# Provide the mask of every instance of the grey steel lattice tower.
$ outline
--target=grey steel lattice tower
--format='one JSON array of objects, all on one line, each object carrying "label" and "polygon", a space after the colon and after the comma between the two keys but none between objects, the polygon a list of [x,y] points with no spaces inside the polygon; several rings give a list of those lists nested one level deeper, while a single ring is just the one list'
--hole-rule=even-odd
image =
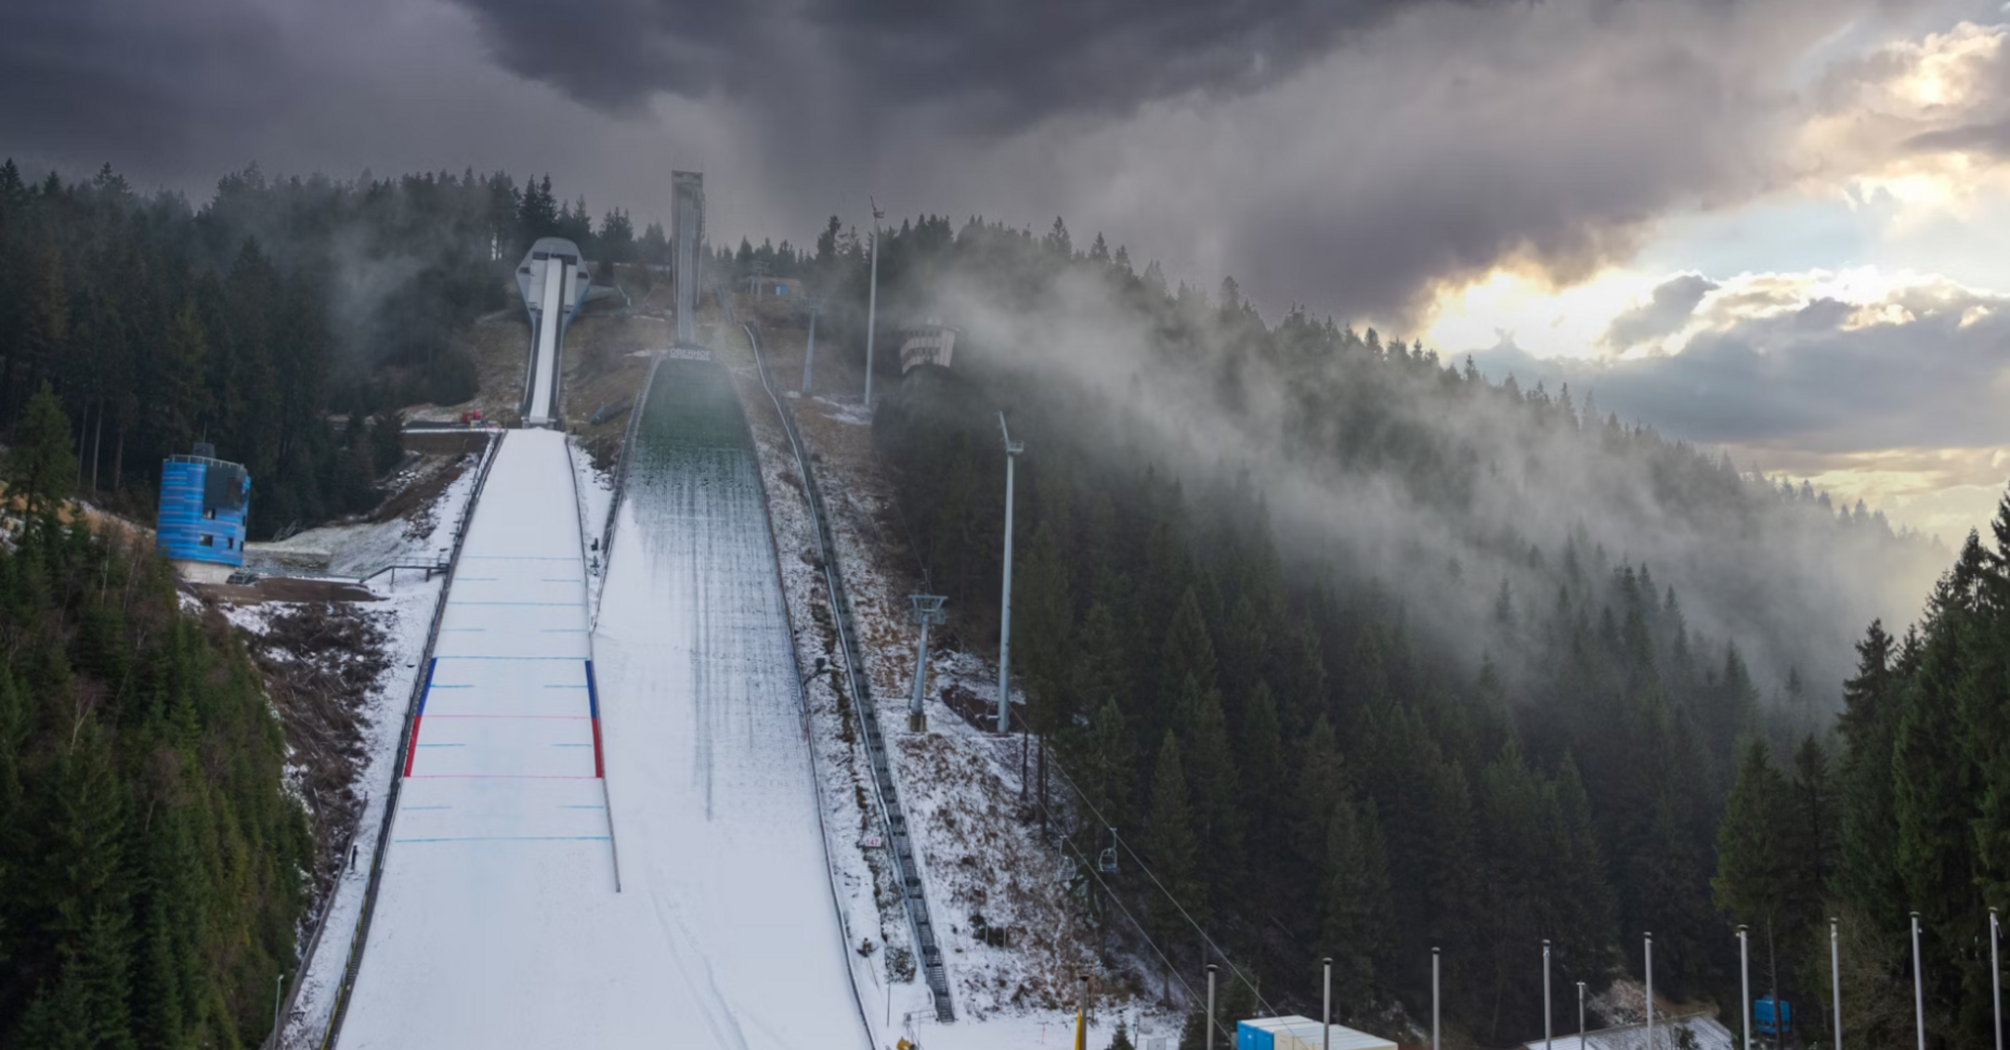
[{"label": "grey steel lattice tower", "polygon": [[673,206],[673,275],[675,282],[675,345],[696,346],[695,317],[702,274],[704,240],[704,193],[702,172],[672,171]]}]

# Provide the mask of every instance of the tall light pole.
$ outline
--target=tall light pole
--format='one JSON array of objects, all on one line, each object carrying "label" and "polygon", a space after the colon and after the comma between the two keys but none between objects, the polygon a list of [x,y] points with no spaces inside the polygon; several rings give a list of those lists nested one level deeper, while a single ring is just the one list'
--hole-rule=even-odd
[{"label": "tall light pole", "polygon": [[1332,958],[1326,957],[1323,961],[1322,1033],[1322,1050],[1330,1050],[1331,1004],[1331,974]]},{"label": "tall light pole", "polygon": [[1653,988],[1652,947],[1652,936],[1650,932],[1644,934],[1645,952],[1645,987],[1646,991],[1645,1018],[1646,1041],[1648,1050],[1654,1050],[1654,1026],[1653,1021],[1654,1011]]},{"label": "tall light pole", "polygon": [[1840,989],[1838,928],[1837,919],[1832,916],[1830,933],[1833,1021],[1833,1050],[1841,1050],[1842,1014],[1840,1003]]},{"label": "tall light pole", "polygon": [[1435,946],[1432,950],[1432,1003],[1431,1042],[1432,1050],[1439,1050],[1440,986],[1440,964],[1441,950]]},{"label": "tall light pole", "polygon": [[1216,977],[1217,968],[1215,964],[1207,964],[1207,981],[1208,985],[1207,1000],[1206,1050],[1213,1050],[1215,1043],[1214,1035],[1215,1029]]},{"label": "tall light pole", "polygon": [[1751,1037],[1752,1009],[1749,982],[1748,927],[1744,924],[1739,924],[1736,931],[1740,953],[1742,1023],[1744,1050],[1751,1050],[1752,1041]]},{"label": "tall light pole", "polygon": [[1918,1050],[1925,1050],[1926,1042],[1923,1001],[1923,978],[1920,966],[1919,912],[1913,910],[1910,914],[1911,936],[1915,990],[1916,1033]]},{"label": "tall light pole", "polygon": [[916,670],[910,707],[909,732],[922,732],[926,730],[926,716],[924,708],[925,683],[928,658],[927,643],[929,625],[943,623],[946,618],[941,611],[946,596],[917,594],[910,596],[912,618],[920,625]]},{"label": "tall light pole", "polygon": [[1552,1015],[1552,1000],[1550,978],[1551,942],[1545,938],[1542,943],[1543,973],[1543,982],[1545,1005],[1544,1014],[1545,1050],[1553,1050]]},{"label": "tall light pole", "polygon": [[809,315],[809,325],[801,392],[805,397],[810,394],[812,385],[816,324],[816,320],[822,305],[820,299],[811,298],[804,303]]},{"label": "tall light pole", "polygon": [[1013,535],[1014,478],[1016,458],[1023,450],[1023,444],[1011,440],[1004,414],[1001,410],[998,415],[1007,456],[1007,476],[1005,510],[1003,567],[1003,584],[999,670],[999,690],[997,716],[997,730],[1001,735],[1009,732],[1009,710],[1010,694],[1009,677]]},{"label": "tall light pole", "polygon": [[871,270],[868,317],[867,358],[864,391],[865,408],[869,416],[872,410],[873,363],[876,316],[876,292],[878,241],[880,237],[879,222],[884,215],[869,196],[873,219],[873,231],[871,251]]},{"label": "tall light pole", "polygon": [[1996,1050],[2003,1050],[2004,1043],[2002,1013],[2001,972],[1999,957],[2000,923],[1997,908],[1991,907],[1989,911],[1991,966],[1993,1011],[1995,1026],[1995,1042]]},{"label": "tall light pole", "polygon": [[1586,1050],[1585,998],[1586,988],[1586,982],[1580,980],[1576,982],[1578,1001],[1579,1042],[1575,1050]]}]

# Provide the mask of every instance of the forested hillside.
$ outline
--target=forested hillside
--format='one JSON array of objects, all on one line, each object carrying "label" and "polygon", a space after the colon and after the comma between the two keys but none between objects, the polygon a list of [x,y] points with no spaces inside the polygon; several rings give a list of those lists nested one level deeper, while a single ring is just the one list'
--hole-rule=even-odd
[{"label": "forested hillside", "polygon": [[551,233],[580,240],[591,258],[620,260],[665,256],[659,227],[636,239],[624,212],[610,211],[596,230],[583,202],[557,203],[548,176],[519,188],[509,176],[441,173],[343,182],[321,177],[269,179],[255,167],[221,178],[213,199],[196,207],[176,193],[138,194],[109,167],[87,182],[66,182],[55,174],[30,185],[10,160],[0,167],[0,436],[13,434],[29,396],[51,383],[75,427],[81,487],[95,499],[148,517],[162,457],[206,438],[222,456],[247,463],[255,482],[251,527],[253,538],[375,504],[371,482],[397,455],[396,443],[366,440],[373,427],[331,425],[330,416],[358,421],[413,402],[457,403],[474,394],[474,364],[451,338],[475,316],[509,305],[509,273],[531,239]]},{"label": "forested hillside", "polygon": [[[1933,590],[1924,618],[1897,638],[1874,622],[1857,645],[1859,660],[1839,722],[1840,758],[1825,790],[1816,790],[1819,754],[1796,753],[1786,770],[1756,742],[1745,753],[1721,833],[1717,898],[1729,913],[1752,926],[1765,962],[1763,977],[1810,999],[1827,996],[1827,916],[1838,917],[1844,1024],[1848,1037],[1875,1046],[1902,1045],[1913,1037],[1914,1009],[1908,910],[1919,913],[1926,1022],[1937,1044],[1961,1049],[1994,1046],[1987,908],[2010,911],[2010,497],[2005,498],[1992,525],[1993,544],[1973,533]],[[1780,813],[1806,814],[1810,835],[1781,837],[1771,822]]]},{"label": "forested hillside", "polygon": [[7,464],[11,495],[21,511],[0,552],[0,816],[0,1046],[30,1048],[234,1047],[257,1044],[271,1024],[276,977],[290,971],[311,846],[303,808],[281,786],[285,742],[261,680],[223,622],[203,623],[182,613],[171,570],[144,539],[59,524],[56,509],[76,470],[66,422],[52,393],[29,399]]},{"label": "forested hillside", "polygon": [[[1386,1023],[1393,1001],[1427,1009],[1431,947],[1443,948],[1448,1021],[1485,1046],[1541,1035],[1539,941],[1554,941],[1559,988],[1641,969],[1641,931],[1655,933],[1657,991],[1680,998],[1735,994],[1735,940],[1713,889],[1719,828],[1747,741],[1800,765],[1784,791],[1827,799],[1850,642],[1874,616],[1909,617],[1944,548],[1891,530],[1880,514],[1740,473],[1730,462],[1597,412],[1591,398],[1494,382],[1415,346],[1293,312],[1267,323],[1228,280],[1213,298],[1144,271],[1101,241],[1078,253],[1059,222],[1048,236],[932,217],[889,232],[881,248],[880,361],[897,360],[900,324],[935,315],[964,328],[951,369],[925,366],[888,386],[873,437],[899,491],[902,519],[931,588],[948,596],[964,644],[992,645],[1001,577],[1003,456],[996,412],[1007,409],[1020,456],[1013,667],[1030,703],[1028,722],[1059,759],[1043,793],[1087,857],[1121,840],[1117,899],[1183,969],[1210,960],[1191,917],[1264,984],[1265,997],[1312,998],[1320,956],[1336,958],[1336,1002],[1363,1024]],[[814,256],[752,251],[828,290],[831,341],[844,346],[865,255],[833,222]],[[1781,798],[1768,827],[1790,843],[1830,835],[1828,813]],[[1118,949],[1155,960],[1086,872],[1079,888]],[[1820,885],[1824,853],[1789,850]]]}]

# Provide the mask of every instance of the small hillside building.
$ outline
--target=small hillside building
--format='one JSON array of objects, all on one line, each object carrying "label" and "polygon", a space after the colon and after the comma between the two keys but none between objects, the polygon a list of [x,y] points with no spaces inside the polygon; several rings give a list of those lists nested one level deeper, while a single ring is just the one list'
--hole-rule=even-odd
[{"label": "small hillside building", "polygon": [[224,583],[243,563],[250,479],[244,465],[216,459],[213,446],[197,442],[191,455],[171,455],[163,464],[156,533],[157,549],[171,561],[183,578],[198,582]]},{"label": "small hillside building", "polygon": [[1322,1026],[1321,1022],[1300,1016],[1293,1015],[1239,1021],[1236,1033],[1236,1050],[1321,1050],[1322,1046],[1335,1050],[1398,1050],[1397,1044],[1389,1040],[1339,1025]]},{"label": "small hillside building", "polygon": [[958,333],[957,329],[932,318],[904,331],[900,355],[903,375],[924,364],[932,364],[947,368],[951,365]]}]

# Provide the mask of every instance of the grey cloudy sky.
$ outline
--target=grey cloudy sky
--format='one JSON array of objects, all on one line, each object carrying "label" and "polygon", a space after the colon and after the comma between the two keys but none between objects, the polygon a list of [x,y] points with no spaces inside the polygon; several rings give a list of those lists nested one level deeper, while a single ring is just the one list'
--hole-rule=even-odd
[{"label": "grey cloudy sky", "polygon": [[1671,431],[1700,441],[1767,442],[1784,454],[2007,448],[2002,306],[1965,314],[1888,312],[1871,322],[1836,322],[1818,306],[1711,326],[1694,318],[1768,272],[1803,299],[1820,272],[1866,267],[1923,271],[1982,295],[2010,290],[2010,266],[1986,235],[2010,225],[2010,18],[2001,0],[991,0],[751,0],[580,0],[556,9],[530,0],[12,0],[0,46],[0,153],[83,173],[108,160],[137,179],[205,193],[219,172],[257,160],[269,171],[386,172],[433,168],[550,172],[566,194],[647,218],[664,215],[671,167],[706,169],[716,229],[806,242],[831,212],[856,221],[870,192],[894,213],[980,214],[1042,229],[1061,213],[1083,243],[1095,230],[1207,288],[1229,272],[1271,313],[1290,305],[1419,333],[1448,353],[1506,350],[1606,370],[1612,394]]}]

